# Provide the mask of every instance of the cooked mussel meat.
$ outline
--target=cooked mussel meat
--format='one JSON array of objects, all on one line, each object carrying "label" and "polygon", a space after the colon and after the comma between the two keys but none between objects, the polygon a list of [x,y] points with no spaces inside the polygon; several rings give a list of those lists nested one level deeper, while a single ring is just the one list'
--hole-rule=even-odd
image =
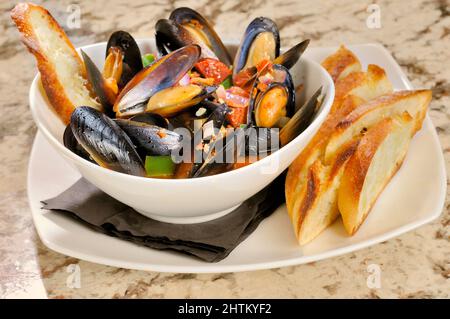
[{"label": "cooked mussel meat", "polygon": [[253,111],[253,115],[256,126],[261,127],[268,127],[268,128],[281,126],[280,121],[286,117],[289,117],[293,115],[295,107],[295,97],[294,86],[291,75],[286,68],[280,65],[273,65],[267,73],[262,75],[255,81],[254,90],[250,103],[249,112]]},{"label": "cooked mussel meat", "polygon": [[145,172],[142,161],[129,137],[114,121],[104,114],[90,107],[84,106],[80,106],[75,109],[71,117],[70,127],[74,136],[79,143],[90,155],[98,165],[117,171],[138,176],[145,176]]},{"label": "cooked mussel meat", "polygon": [[233,74],[236,74],[242,70],[258,65],[261,61],[266,60],[272,61],[279,55],[280,47],[280,41],[279,32],[275,22],[268,18],[262,17],[258,17],[251,22],[247,28],[235,57],[233,70]]},{"label": "cooked mussel meat", "polygon": [[114,106],[114,110],[118,117],[128,117],[136,114],[145,112],[147,107],[147,103],[152,96],[165,89],[175,86],[180,80],[193,66],[200,56],[200,47],[196,45],[189,45],[173,52],[161,58],[134,76],[123,89],[118,97]]},{"label": "cooked mussel meat", "polygon": [[170,117],[190,107],[199,103],[214,92],[218,88],[214,86],[203,87],[195,84],[189,84],[184,86],[175,86],[164,89],[154,94],[148,101],[145,111],[155,113],[165,117]]},{"label": "cooked mussel meat", "polygon": [[[121,57],[123,64],[123,69],[121,72],[118,83],[119,88],[123,87],[139,72],[143,69],[143,67],[140,50],[134,38],[127,32],[119,30],[113,33],[108,40],[106,50],[106,57],[105,68],[108,64],[108,60],[112,60],[113,64],[117,63],[117,59]],[[119,48],[120,56],[117,52]]]}]

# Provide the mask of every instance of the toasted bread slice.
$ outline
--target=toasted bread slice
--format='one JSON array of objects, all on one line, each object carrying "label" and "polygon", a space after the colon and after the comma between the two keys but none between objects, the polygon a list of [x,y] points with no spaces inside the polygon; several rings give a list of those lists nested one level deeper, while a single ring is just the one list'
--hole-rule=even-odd
[{"label": "toasted bread slice", "polygon": [[430,90],[418,90],[414,91],[400,91],[390,94],[386,94],[370,101],[360,106],[339,122],[332,134],[326,148],[325,155],[325,163],[330,163],[340,151],[340,148],[348,142],[359,135],[365,130],[369,129],[373,125],[377,123],[380,119],[400,115],[407,111],[415,120],[415,131],[420,130],[424,118],[427,112],[427,108],[431,100],[432,95]]},{"label": "toasted bread slice", "polygon": [[351,95],[365,99],[367,101],[386,93],[393,91],[392,85],[383,69],[377,65],[369,64],[368,67],[367,72],[354,72],[349,74],[345,77],[337,80],[335,84],[335,98],[330,112],[333,114],[337,110],[339,109],[347,95]]},{"label": "toasted bread slice", "polygon": [[345,167],[338,192],[338,205],[346,231],[351,235],[356,232],[366,217],[378,197],[384,188],[401,165],[406,155],[411,138],[415,129],[415,123],[412,117],[407,113],[394,118],[383,118],[366,132],[360,141],[354,153],[350,158]]},{"label": "toasted bread slice", "polygon": [[333,54],[329,56],[322,62],[322,66],[325,68],[332,78],[334,82],[341,78],[345,77],[349,74],[353,72],[357,72],[362,70],[360,62],[358,58],[349,50],[345,46],[341,45],[339,49]]},{"label": "toasted bread slice", "polygon": [[337,157],[333,165],[323,165],[322,161],[318,158],[309,168],[305,186],[301,191],[302,193],[299,197],[300,200],[294,202],[293,210],[298,213],[296,223],[294,226],[297,231],[298,244],[303,245],[309,242],[316,237],[331,224],[332,224],[339,215],[337,203],[337,191],[339,187],[341,178],[347,161],[354,152],[359,141],[355,140],[349,143]]},{"label": "toasted bread slice", "polygon": [[37,65],[41,75],[41,80],[45,91],[52,106],[63,122],[67,124],[70,120],[70,116],[75,108],[82,105],[102,109],[92,96],[88,86],[85,69],[83,64],[75,49],[63,30],[46,9],[30,3],[18,3],[11,12],[11,16],[22,36],[22,41],[37,60]]},{"label": "toasted bread slice", "polygon": [[325,165],[322,160],[328,140],[338,123],[358,106],[374,96],[392,91],[392,87],[383,69],[371,64],[366,72],[353,72],[336,81],[336,95],[332,110],[318,132],[289,168],[286,180],[286,201],[289,214],[300,245],[306,244],[318,235],[332,223],[339,214],[337,204],[337,192],[345,163],[352,154],[356,147],[358,140],[352,140],[342,149],[339,155],[335,157],[333,162]]},{"label": "toasted bread slice", "polygon": [[357,106],[374,97],[374,91],[379,95],[384,94],[392,91],[392,87],[383,69],[373,65],[368,65],[368,72],[354,72],[336,82],[336,90],[335,99],[330,113],[316,134],[291,166],[286,185],[286,193],[288,209],[291,202],[290,195],[294,193],[293,186],[297,184],[297,188],[302,187],[296,183],[305,178],[307,169],[315,160],[323,155],[326,143],[338,123]]}]

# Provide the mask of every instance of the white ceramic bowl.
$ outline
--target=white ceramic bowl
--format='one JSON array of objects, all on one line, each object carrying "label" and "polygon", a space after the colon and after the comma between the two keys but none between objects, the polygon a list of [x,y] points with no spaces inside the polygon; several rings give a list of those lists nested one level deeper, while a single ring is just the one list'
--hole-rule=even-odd
[{"label": "white ceramic bowl", "polygon": [[[159,220],[176,223],[187,223],[200,222],[216,218],[225,214],[244,201],[265,187],[286,169],[305,146],[324,120],[330,109],[334,96],[334,87],[333,82],[328,73],[317,63],[304,57],[290,70],[296,85],[303,83],[304,89],[301,97],[296,97],[304,100],[309,97],[322,85],[325,97],[321,108],[313,121],[308,128],[288,144],[273,154],[245,167],[217,175],[192,179],[158,179],[139,177],[116,172],[93,164],[76,155],[64,147],[62,140],[64,129],[64,125],[52,110],[40,83],[39,74],[33,80],[30,90],[30,106],[33,117],[39,129],[54,148],[70,163],[77,168],[81,175],[106,193],[149,217]],[[102,67],[106,43],[98,43],[81,48],[93,59],[96,64]],[[142,52],[156,52],[153,40],[137,40]],[[236,50],[236,42],[228,45],[232,52]]]}]

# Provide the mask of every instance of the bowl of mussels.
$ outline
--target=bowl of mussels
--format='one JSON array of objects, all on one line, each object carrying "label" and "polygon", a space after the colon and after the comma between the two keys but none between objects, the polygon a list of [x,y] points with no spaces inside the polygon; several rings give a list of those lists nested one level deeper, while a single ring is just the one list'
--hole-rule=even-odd
[{"label": "bowl of mussels", "polygon": [[85,67],[87,83],[98,106],[77,105],[65,122],[54,111],[38,74],[31,85],[30,104],[35,122],[50,144],[89,181],[111,196],[151,218],[174,223],[202,222],[222,216],[268,185],[288,167],[316,132],[328,113],[334,98],[334,85],[328,73],[317,63],[303,56],[310,40],[303,40],[293,47],[282,51],[280,36],[275,22],[265,16],[254,19],[240,35],[241,41],[223,43],[207,19],[189,8],[178,8],[171,13],[169,18],[156,21],[155,37],[150,39],[135,39],[125,31],[116,31],[104,42],[86,46],[77,50]]}]

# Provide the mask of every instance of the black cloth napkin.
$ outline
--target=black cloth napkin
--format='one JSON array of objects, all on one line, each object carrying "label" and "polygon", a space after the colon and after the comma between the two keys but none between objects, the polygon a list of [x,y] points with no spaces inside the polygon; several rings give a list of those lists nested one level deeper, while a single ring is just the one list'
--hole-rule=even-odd
[{"label": "black cloth napkin", "polygon": [[208,262],[217,262],[223,259],[240,243],[252,233],[263,219],[271,215],[284,201],[284,183],[285,175],[281,174],[275,181],[258,193],[244,202],[232,212],[218,219],[202,223],[190,224],[174,224],[161,222],[151,219],[140,214],[128,206],[114,199],[84,179],[78,181],[68,189],[54,198],[42,201],[44,209],[66,214],[105,234],[133,242],[136,244],[162,250],[167,249],[191,255]]}]

